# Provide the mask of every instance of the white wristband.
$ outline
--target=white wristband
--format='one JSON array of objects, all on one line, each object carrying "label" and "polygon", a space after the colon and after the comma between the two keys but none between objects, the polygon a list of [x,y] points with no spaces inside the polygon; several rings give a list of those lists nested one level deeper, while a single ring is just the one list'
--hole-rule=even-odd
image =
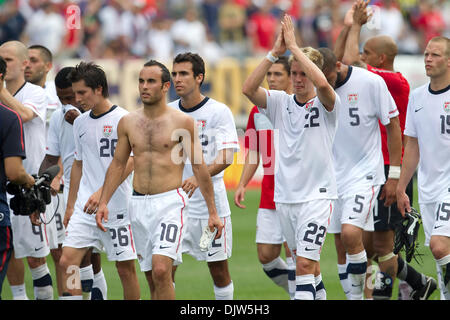
[{"label": "white wristband", "polygon": [[399,179],[400,177],[401,167],[399,166],[390,166],[389,168],[388,179]]},{"label": "white wristband", "polygon": [[275,63],[279,58],[273,55],[271,51],[269,51],[266,57],[270,62]]}]

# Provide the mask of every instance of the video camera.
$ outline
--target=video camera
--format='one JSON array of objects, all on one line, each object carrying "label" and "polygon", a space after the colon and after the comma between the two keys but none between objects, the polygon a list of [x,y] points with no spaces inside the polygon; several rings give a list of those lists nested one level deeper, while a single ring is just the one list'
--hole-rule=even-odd
[{"label": "video camera", "polygon": [[16,184],[9,182],[6,187],[8,193],[15,196],[10,201],[10,206],[14,214],[26,216],[31,214],[36,211],[40,212],[45,212],[46,206],[51,203],[50,183],[59,172],[59,165],[55,165],[50,167],[40,176],[32,175],[35,179],[35,184],[29,189],[24,188]]}]

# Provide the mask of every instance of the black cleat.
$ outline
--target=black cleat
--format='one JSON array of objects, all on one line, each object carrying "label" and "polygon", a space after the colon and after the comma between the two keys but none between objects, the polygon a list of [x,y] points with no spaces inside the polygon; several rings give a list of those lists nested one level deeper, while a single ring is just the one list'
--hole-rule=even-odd
[{"label": "black cleat", "polygon": [[424,286],[420,289],[412,291],[410,296],[412,300],[427,300],[430,296],[436,289],[437,288],[437,284],[435,280],[432,277],[426,276],[426,280],[427,280]]}]

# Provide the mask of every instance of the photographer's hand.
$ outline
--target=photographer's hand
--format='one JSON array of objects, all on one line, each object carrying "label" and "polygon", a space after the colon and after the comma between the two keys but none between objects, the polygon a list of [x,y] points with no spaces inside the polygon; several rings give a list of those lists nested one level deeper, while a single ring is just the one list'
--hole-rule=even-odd
[{"label": "photographer's hand", "polygon": [[40,219],[40,213],[37,211],[34,212],[29,216],[30,220],[33,225],[40,225],[42,223]]}]

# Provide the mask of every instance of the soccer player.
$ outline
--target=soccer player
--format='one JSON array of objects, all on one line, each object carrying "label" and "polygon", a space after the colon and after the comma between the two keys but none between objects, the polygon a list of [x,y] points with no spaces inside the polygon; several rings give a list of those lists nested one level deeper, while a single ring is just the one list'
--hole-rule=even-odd
[{"label": "soccer player", "polygon": [[[337,194],[337,189],[332,157],[332,147],[337,124],[337,112],[340,102],[338,97],[320,69],[323,63],[322,55],[316,50],[310,47],[300,49],[296,44],[293,24],[290,16],[284,15],[282,23],[282,30],[277,39],[273,49],[244,82],[243,92],[273,124],[274,130],[279,130],[279,145],[275,144],[276,156],[275,186],[274,197],[284,236],[293,255],[296,255],[296,288],[295,299],[326,299],[326,294],[321,277],[319,264],[320,254]],[[290,95],[282,91],[266,90],[260,86],[267,72],[272,65],[288,48],[292,53],[290,60],[290,72],[294,94]]]},{"label": "soccer player", "polygon": [[182,111],[193,118],[196,124],[203,151],[204,160],[207,165],[214,187],[215,200],[218,214],[224,226],[222,236],[214,241],[210,249],[206,252],[200,251],[199,240],[208,221],[208,211],[205,204],[205,199],[197,188],[198,182],[189,163],[184,166],[182,189],[189,195],[189,207],[187,211],[187,233],[183,243],[183,250],[198,260],[207,262],[214,285],[215,300],[233,300],[234,286],[229,272],[228,261],[232,252],[232,231],[231,212],[223,179],[224,171],[233,161],[234,153],[239,150],[238,138],[234,120],[231,110],[224,104],[203,95],[200,89],[205,77],[205,67],[203,59],[197,54],[188,52],[177,55],[173,60],[172,77],[176,93],[181,98],[172,102],[168,105]]},{"label": "soccer player", "polygon": [[397,189],[397,205],[402,215],[410,211],[410,200],[405,190],[418,165],[418,191],[419,203],[425,235],[425,245],[429,246],[436,262],[441,293],[446,300],[450,300],[450,164],[448,160],[450,156],[450,39],[441,36],[432,38],[427,44],[424,55],[425,69],[430,81],[426,84],[412,91],[409,101],[404,134],[408,137],[404,152],[403,164]]},{"label": "soccer player", "polygon": [[[58,193],[60,188],[60,181],[63,174],[63,168],[60,164],[60,170],[51,183],[52,195],[52,202],[46,207],[45,220],[49,242],[51,255],[55,265],[58,293],[60,297],[62,293],[62,286],[61,279],[63,270],[59,267],[59,259],[62,253],[62,244],[65,232],[62,222],[61,211],[62,207],[62,195],[60,200]],[[29,62],[26,67],[24,73],[26,81],[44,88],[47,98],[47,118],[49,118],[51,112],[57,108],[60,104],[53,81],[47,83],[47,75],[52,67],[52,54],[45,46],[35,45],[28,48]],[[42,170],[38,170],[41,175],[49,166]]]},{"label": "soccer player", "polygon": [[197,134],[194,120],[181,112],[169,107],[166,103],[166,95],[170,87],[170,73],[164,65],[156,61],[152,60],[145,64],[139,75],[139,91],[144,107],[126,116],[120,121],[118,130],[119,138],[114,159],[107,172],[96,220],[100,229],[104,230],[103,222],[109,219],[107,204],[119,182],[118,178],[124,171],[129,154],[133,150],[135,165],[135,172],[133,180],[133,194],[130,206],[130,213],[141,270],[145,272],[149,285],[155,287],[152,291],[152,299],[175,299],[175,293],[172,281],[172,268],[175,261],[181,264],[182,258],[183,238],[186,234],[187,224],[186,212],[189,200],[182,188],[183,158],[189,158],[201,191],[204,196],[209,214],[207,225],[210,230],[219,229],[216,238],[221,236],[223,227],[216,210],[214,196],[213,185],[203,158],[201,146]]},{"label": "soccer player", "polygon": [[[72,67],[65,67],[58,72],[55,78],[56,93],[60,102],[61,106],[55,110],[51,116],[48,132],[46,154],[39,170],[40,173],[45,171],[49,167],[62,161],[64,183],[63,188],[63,195],[60,199],[60,206],[65,209],[68,198],[70,182],[70,174],[72,165],[74,158],[75,145],[73,131],[73,120],[82,113],[90,110],[84,110],[78,107],[75,100],[75,95],[73,91],[71,82],[66,78],[74,68]],[[83,261],[80,271],[80,277],[83,295],[87,297],[92,290],[92,300],[106,298],[106,283],[100,263],[100,258],[98,253],[93,253],[92,261],[96,272],[94,274],[93,264]],[[63,231],[64,229],[63,220],[58,220],[57,223],[61,223]],[[59,187],[59,180],[57,184]]]},{"label": "soccer player", "polygon": [[[4,280],[7,271],[13,248],[12,234],[10,218],[10,211],[7,199],[6,190],[6,180],[8,179],[12,182],[30,188],[35,182],[33,177],[28,174],[22,164],[22,159],[25,158],[25,144],[23,138],[24,137],[22,120],[17,112],[1,104],[0,105],[0,300]],[[6,62],[0,57],[0,92],[3,90],[3,86],[6,69]]]},{"label": "soccer player", "polygon": [[[6,86],[0,92],[0,101],[18,113],[23,121],[23,125],[26,155],[23,165],[28,174],[38,174],[39,167],[45,154],[45,128],[47,101],[45,91],[41,87],[25,81],[24,71],[28,63],[28,51],[23,43],[16,41],[4,42],[0,47],[0,55],[7,62],[7,72],[5,78]],[[33,225],[28,217],[12,215],[11,221],[14,238],[14,252],[9,265],[7,276],[10,284],[14,299],[27,299],[24,280],[24,265],[21,259],[26,257],[32,275],[35,298],[43,300],[48,299],[53,299],[52,279],[45,258],[50,253],[46,225]]]},{"label": "soccer player", "polygon": [[[388,142],[389,155],[393,164],[400,164],[402,143],[397,108],[382,78],[361,68],[349,66],[337,61],[336,55],[329,48],[319,49],[324,58],[324,73],[334,87],[342,102],[342,107],[338,115],[339,127],[337,131],[333,149],[334,160],[338,187],[338,200],[330,224],[328,232],[335,234],[335,241],[338,254],[338,264],[344,264],[348,260],[346,269],[350,282],[350,294],[350,299],[355,300],[362,299],[367,266],[367,257],[363,242],[363,230],[373,224],[373,206],[381,186],[385,181],[378,120],[386,127]],[[395,190],[390,189],[385,191],[386,203],[391,205],[395,200]]]},{"label": "soccer player", "polygon": [[96,226],[95,216],[91,215],[96,208],[88,207],[85,214],[85,204],[93,193],[98,193],[103,181],[107,168],[112,160],[117,142],[117,127],[119,120],[129,112],[120,107],[111,103],[108,99],[108,86],[106,76],[103,70],[97,65],[90,63],[80,62],[68,76],[75,94],[76,104],[83,108],[89,108],[91,112],[86,112],[76,118],[73,127],[75,146],[74,160],[71,169],[69,194],[64,219],[69,221],[66,231],[66,237],[63,244],[63,252],[60,262],[65,271],[63,280],[74,279],[75,285],[68,288],[66,294],[68,299],[81,299],[79,278],[71,278],[77,276],[77,269],[87,251],[92,247],[100,250],[104,247],[108,260],[116,262],[116,266],[122,285],[125,299],[140,299],[140,290],[134,263],[136,256],[128,212],[128,201],[131,194],[131,188],[128,177],[133,169],[133,157],[129,159],[126,170],[121,178],[122,183],[115,194],[111,202],[109,221],[105,226],[109,232],[101,232]]},{"label": "soccer player", "polygon": [[[362,26],[366,23],[369,17],[366,10],[367,2],[359,1],[354,3],[352,18],[348,27],[343,29],[335,48],[343,48],[335,51],[338,57],[342,57],[342,62],[347,64],[361,67],[382,77],[397,106],[403,142],[403,134],[405,123],[408,100],[410,89],[407,81],[400,72],[394,71],[394,60],[398,51],[396,44],[389,36],[378,36],[368,39],[364,45],[363,54],[359,55],[359,37]],[[370,240],[365,242],[366,249],[369,257],[377,256],[378,264],[383,277],[388,276],[393,280],[397,276],[400,280],[400,295],[403,300],[409,299],[422,300],[428,298],[436,288],[435,280],[418,272],[404,261],[400,255],[394,256],[392,252],[393,248],[394,232],[395,225],[401,222],[402,218],[395,202],[390,206],[386,205],[384,195],[382,191],[374,207],[374,232],[367,232],[365,236]],[[383,189],[391,188],[388,177],[390,166],[386,129],[380,123],[385,174],[388,184],[381,187]],[[385,291],[375,287],[373,295],[375,299],[390,299],[392,286],[386,286]],[[413,181],[411,180],[406,189],[409,199],[413,200]],[[399,168],[393,167],[398,173]]]},{"label": "soccer player", "polygon": [[[245,210],[245,206],[241,203],[244,199],[246,187],[254,175],[260,163],[260,153],[262,154],[264,174],[261,187],[261,197],[257,217],[256,241],[257,245],[258,258],[266,274],[273,282],[286,290],[293,300],[295,293],[295,263],[286,244],[286,262],[280,257],[281,247],[285,243],[275,205],[273,201],[274,187],[275,151],[273,147],[273,132],[270,120],[259,112],[257,106],[254,106],[250,113],[247,125],[245,141],[245,145],[247,152],[243,169],[239,183],[234,196],[235,205]],[[281,56],[268,70],[266,78],[270,90],[282,90],[290,94],[292,93],[292,84],[290,80],[290,70],[287,56]]]}]

